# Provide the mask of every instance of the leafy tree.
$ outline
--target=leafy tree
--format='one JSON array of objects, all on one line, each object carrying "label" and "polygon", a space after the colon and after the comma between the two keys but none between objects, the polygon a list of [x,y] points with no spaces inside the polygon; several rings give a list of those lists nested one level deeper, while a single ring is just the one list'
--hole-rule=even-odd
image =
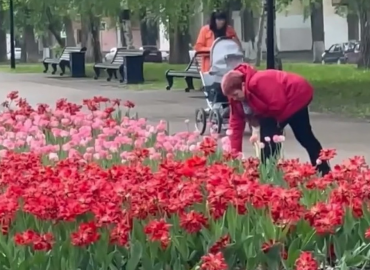
[{"label": "leafy tree", "polygon": [[360,37],[361,42],[360,51],[361,56],[357,67],[370,69],[370,1],[366,0],[351,0],[343,2],[347,7],[348,11],[358,14],[360,25],[361,30]]},{"label": "leafy tree", "polygon": [[[312,46],[313,58],[313,62],[316,63],[321,62],[321,56],[325,49],[324,38],[324,23],[323,4],[323,0],[300,0],[303,7],[303,19],[306,20],[310,17],[311,26]],[[279,0],[277,6],[279,10],[283,10],[287,8],[294,0]]]},{"label": "leafy tree", "polygon": [[6,23],[5,23],[8,16],[6,16],[6,10],[3,0],[0,0],[0,62],[3,62],[7,60],[7,48],[6,29]]},{"label": "leafy tree", "polygon": [[[360,58],[358,62],[358,67],[363,68],[370,69],[370,6],[370,1],[366,0],[343,0],[339,1],[336,7],[336,13],[343,16],[347,16],[347,22],[349,23],[349,27],[351,26],[350,24],[357,24],[359,21],[360,27],[360,38],[361,42],[360,51]],[[357,25],[353,25],[355,29],[354,33],[349,32],[349,40],[358,39],[357,34]]]}]

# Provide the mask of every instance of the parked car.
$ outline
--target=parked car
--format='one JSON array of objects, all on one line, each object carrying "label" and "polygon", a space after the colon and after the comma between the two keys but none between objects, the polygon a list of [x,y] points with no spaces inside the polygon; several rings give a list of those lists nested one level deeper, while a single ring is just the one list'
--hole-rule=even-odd
[{"label": "parked car", "polygon": [[353,51],[350,51],[346,53],[347,57],[348,58],[347,63],[356,64],[357,64],[360,59],[361,54],[360,53],[360,43],[357,43]]},{"label": "parked car", "polygon": [[144,50],[145,51],[144,54],[145,59],[144,60],[145,62],[160,63],[163,61],[162,54],[156,46],[152,45],[146,45],[139,48],[140,50]]},{"label": "parked car", "polygon": [[111,62],[114,57],[116,53],[117,49],[118,48],[114,47],[104,56],[104,61],[107,62]]},{"label": "parked car", "polygon": [[[21,48],[15,48],[15,58],[16,60],[20,60],[21,58]],[[10,60],[11,58],[11,54],[10,50],[7,54],[7,59]]]},{"label": "parked car", "polygon": [[332,45],[331,47],[322,54],[322,64],[336,63],[339,64],[353,63],[357,63],[357,62],[359,58],[359,42],[354,41],[352,42],[340,43]]}]

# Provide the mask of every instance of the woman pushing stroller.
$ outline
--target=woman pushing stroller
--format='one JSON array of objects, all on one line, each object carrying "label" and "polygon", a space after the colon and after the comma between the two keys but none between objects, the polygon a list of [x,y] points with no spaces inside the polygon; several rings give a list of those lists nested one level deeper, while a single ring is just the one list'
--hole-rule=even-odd
[{"label": "woman pushing stroller", "polygon": [[[234,39],[237,43],[241,46],[240,42],[238,38],[234,29],[228,23],[227,16],[226,12],[221,11],[217,10],[212,12],[208,25],[203,26],[200,30],[194,49],[198,52],[209,52],[211,48],[213,43],[217,38],[222,37],[226,37]],[[207,55],[203,55],[201,63],[201,72],[208,72],[210,67],[210,57]]]},{"label": "woman pushing stroller", "polygon": [[[302,77],[296,74],[286,72],[277,70],[270,70],[258,71],[248,64],[241,64],[233,70],[227,73],[223,78],[221,85],[223,93],[229,98],[231,110],[229,124],[229,128],[231,132],[230,139],[232,148],[236,151],[241,152],[245,123],[247,118],[253,124],[259,123],[261,141],[266,143],[265,138],[277,135],[281,135],[283,130],[286,125],[290,126],[298,142],[307,150],[311,162],[322,175],[327,174],[330,170],[329,164],[325,161],[318,165],[316,162],[322,149],[321,145],[314,135],[311,127],[308,107],[313,97],[313,87]],[[274,142],[269,142],[270,147],[263,147],[262,154],[263,159],[267,159],[276,153],[277,147]],[[253,112],[256,122],[253,121],[248,111],[250,108]]]}]

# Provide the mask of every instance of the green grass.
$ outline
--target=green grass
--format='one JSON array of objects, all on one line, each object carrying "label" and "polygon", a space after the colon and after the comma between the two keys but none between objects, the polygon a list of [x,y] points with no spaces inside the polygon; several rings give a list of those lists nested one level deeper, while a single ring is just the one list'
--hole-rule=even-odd
[{"label": "green grass", "polygon": [[[156,64],[152,63],[145,63],[144,68],[144,73],[145,83],[140,85],[130,85],[129,88],[135,90],[152,90],[165,89],[167,85],[164,75],[167,69],[184,70],[187,65],[171,65],[167,63]],[[38,64],[17,64],[15,70],[10,70],[9,65],[1,64],[0,67],[0,72],[23,73],[36,73],[43,74],[44,66],[43,68],[42,62]],[[185,89],[186,85],[184,80],[179,79],[175,79],[173,89]],[[87,77],[94,78],[93,64],[86,64],[86,73]],[[103,71],[99,79],[99,80],[103,80],[106,78],[106,74]],[[45,76],[51,76],[51,67],[49,67],[49,71]],[[195,86],[200,87],[200,82],[195,82]],[[66,75],[68,77],[68,69]],[[59,74],[59,68],[57,74]]]},{"label": "green grass", "polygon": [[364,70],[358,70],[354,65],[325,65],[303,64],[284,64],[284,70],[297,73],[308,79],[311,82],[315,89],[314,99],[310,107],[312,111],[323,112],[327,112],[362,118],[370,118],[370,71]]},{"label": "green grass", "polygon": [[[362,118],[370,118],[370,71],[357,70],[354,65],[321,65],[294,63],[283,63],[284,70],[297,73],[305,77],[312,83],[315,88],[315,95],[311,107],[312,111],[334,113]],[[169,68],[179,70],[184,69],[185,65],[170,65],[166,63],[160,64],[145,63],[144,67],[145,84],[137,86],[132,86],[133,89],[140,90],[147,89],[165,89],[167,83],[164,76],[165,71]],[[11,71],[8,66],[0,66],[0,72],[33,73],[42,73],[43,69],[42,64],[18,64],[16,70]],[[175,79],[175,83],[172,89],[179,89],[183,90],[185,87],[184,79]],[[93,77],[92,65],[88,64],[86,67],[87,75]],[[195,86],[200,86],[199,81]]]}]

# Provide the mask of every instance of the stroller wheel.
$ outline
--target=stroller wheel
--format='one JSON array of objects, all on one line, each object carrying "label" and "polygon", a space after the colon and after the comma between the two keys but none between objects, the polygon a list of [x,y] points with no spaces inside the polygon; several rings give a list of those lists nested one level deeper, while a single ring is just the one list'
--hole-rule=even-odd
[{"label": "stroller wheel", "polygon": [[207,115],[204,109],[197,109],[195,113],[195,127],[198,132],[202,135],[204,134],[207,126]]},{"label": "stroller wheel", "polygon": [[222,116],[219,110],[213,110],[211,113],[210,117],[211,127],[212,131],[219,134],[222,132],[222,128],[223,120]]}]

